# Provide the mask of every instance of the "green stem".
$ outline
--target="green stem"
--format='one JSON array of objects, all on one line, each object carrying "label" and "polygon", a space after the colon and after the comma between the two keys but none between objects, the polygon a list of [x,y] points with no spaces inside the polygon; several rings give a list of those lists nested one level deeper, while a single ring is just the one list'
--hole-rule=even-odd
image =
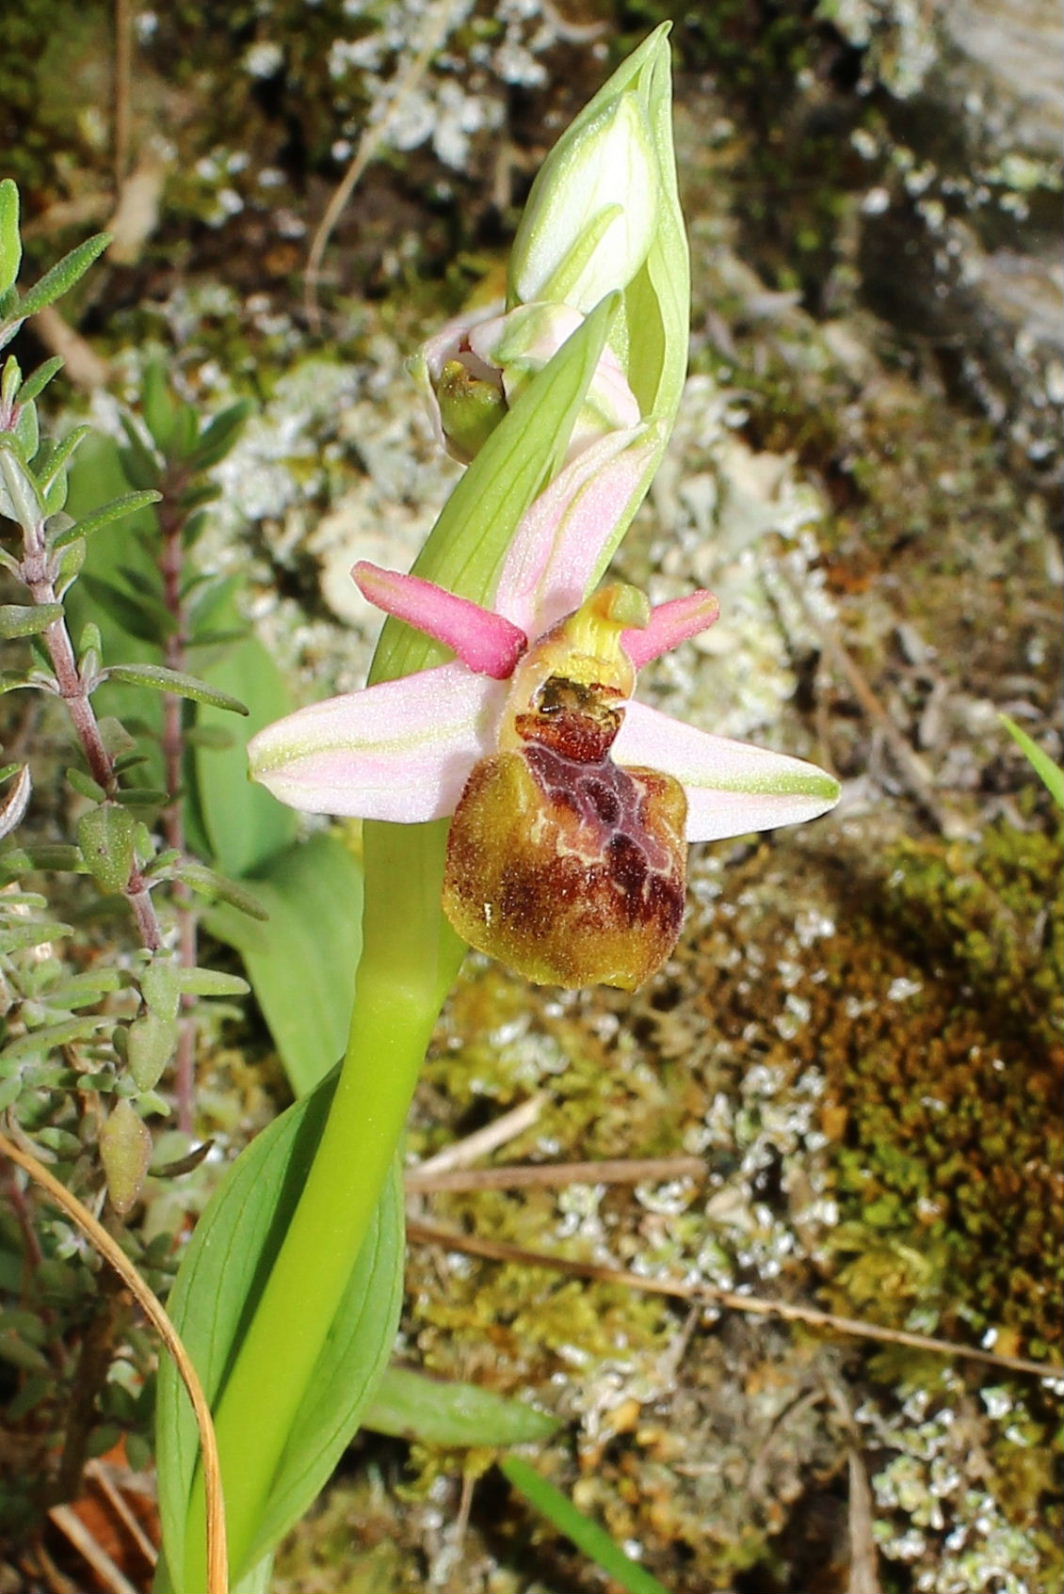
[{"label": "green stem", "polygon": [[[410,1101],[438,1013],[465,951],[439,910],[447,824],[400,826],[376,823],[365,825],[366,902],[363,944],[349,1044],[329,1117],[298,1205],[217,1409],[216,1425],[225,1489],[231,1563],[236,1576],[247,1570],[258,1522],[297,1411],[305,1396],[350,1275],[351,1261],[364,1242],[407,1115]],[[202,1587],[202,1482],[191,1497],[186,1574],[188,1589]]]}]

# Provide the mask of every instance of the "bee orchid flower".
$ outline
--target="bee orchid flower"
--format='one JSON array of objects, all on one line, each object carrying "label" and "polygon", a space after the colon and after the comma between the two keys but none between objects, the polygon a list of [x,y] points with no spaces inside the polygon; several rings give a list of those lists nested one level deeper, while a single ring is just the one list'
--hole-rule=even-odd
[{"label": "bee orchid flower", "polygon": [[249,747],[252,774],[281,800],[302,810],[415,824],[451,815],[443,906],[461,936],[538,982],[574,986],[600,982],[633,989],[658,968],[675,944],[682,919],[687,845],[814,818],[834,805],[840,792],[836,780],[808,763],[703,732],[632,699],[637,669],[712,625],[719,611],[713,595],[701,590],[652,608],[636,589],[614,582],[587,596],[612,530],[639,486],[652,445],[642,427],[605,438],[582,452],[532,505],[508,550],[491,611],[422,579],[359,563],[352,574],[368,600],[453,651],[454,660],[309,707],[259,732]]}]

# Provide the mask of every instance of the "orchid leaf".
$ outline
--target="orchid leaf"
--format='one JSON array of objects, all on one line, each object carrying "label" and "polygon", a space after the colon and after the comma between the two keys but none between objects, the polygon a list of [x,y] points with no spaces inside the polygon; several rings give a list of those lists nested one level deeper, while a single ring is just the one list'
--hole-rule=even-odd
[{"label": "orchid leaf", "polygon": [[[169,1302],[170,1315],[199,1372],[208,1400],[216,1407],[303,1186],[323,1128],[336,1083],[335,1074],[259,1134],[232,1167],[189,1242]],[[401,1299],[403,1264],[402,1188],[397,1163],[383,1194],[371,1232],[352,1266],[343,1300],[315,1371],[311,1392],[289,1437],[254,1544],[233,1568],[234,1581],[250,1571],[317,1495],[350,1439],[392,1347]],[[169,1587],[185,1591],[188,1520],[197,1466],[198,1444],[196,1425],[179,1377],[169,1360],[160,1369],[158,1403],[159,1492]]]},{"label": "orchid leaf", "polygon": [[550,1438],[562,1425],[560,1420],[521,1401],[510,1399],[473,1384],[437,1379],[412,1370],[393,1366],[385,1371],[363,1416],[363,1426],[377,1433],[448,1447],[490,1447],[532,1443]]},{"label": "orchid leaf", "polygon": [[999,717],[1010,735],[1023,752],[1029,763],[1050,793],[1058,807],[1064,809],[1064,768],[1054,762],[1038,745],[1021,726],[1006,714],[1001,713]]},{"label": "orchid leaf", "polygon": [[[200,820],[214,861],[227,874],[241,878],[262,869],[274,855],[284,852],[294,842],[298,828],[297,816],[248,778],[246,740],[252,732],[288,713],[292,705],[288,686],[271,653],[258,638],[248,637],[205,666],[202,673],[212,688],[247,704],[247,722],[235,720],[232,715],[206,702],[196,713],[196,726],[200,731],[231,731],[230,745],[224,748],[197,745],[194,751],[195,788]],[[237,618],[235,609],[228,600],[223,612],[226,620]],[[325,1066],[331,1066],[342,1047],[342,1042]],[[341,983],[349,983],[348,976],[341,976]]]}]

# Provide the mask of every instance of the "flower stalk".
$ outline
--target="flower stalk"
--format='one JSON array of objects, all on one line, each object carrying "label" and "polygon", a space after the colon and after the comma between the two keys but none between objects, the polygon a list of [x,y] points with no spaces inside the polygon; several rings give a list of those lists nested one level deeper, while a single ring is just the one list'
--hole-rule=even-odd
[{"label": "flower stalk", "polygon": [[[256,1530],[280,1454],[311,1379],[326,1334],[334,1320],[356,1256],[370,1227],[440,1008],[466,950],[439,913],[447,827],[440,824],[412,827],[369,823],[363,832],[366,881],[363,953],[358,968],[351,1032],[332,1108],[292,1222],[217,1410],[216,1429],[223,1467],[231,1558],[237,1571],[246,1570],[269,1546],[256,1544]],[[201,1586],[203,1488],[198,1482],[191,1500],[184,1581],[189,1589]]]}]

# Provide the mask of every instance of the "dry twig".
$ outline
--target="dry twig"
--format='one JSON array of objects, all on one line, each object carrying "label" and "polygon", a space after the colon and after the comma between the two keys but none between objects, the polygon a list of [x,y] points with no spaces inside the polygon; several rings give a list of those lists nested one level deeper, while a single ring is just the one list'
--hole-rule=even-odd
[{"label": "dry twig", "polygon": [[72,327],[54,305],[49,305],[37,312],[33,318],[33,330],[44,346],[53,354],[63,358],[65,376],[77,386],[90,391],[104,386],[110,378],[110,368],[96,353],[86,339]]},{"label": "dry twig", "polygon": [[706,1175],[705,1163],[697,1156],[644,1159],[616,1159],[550,1164],[511,1164],[482,1169],[426,1169],[425,1163],[406,1171],[406,1191],[414,1193],[538,1187],[565,1187],[575,1184],[633,1184],[665,1181],[678,1178],[701,1179]]},{"label": "dry twig", "polygon": [[398,111],[420,81],[446,38],[458,9],[456,0],[439,0],[438,4],[429,12],[421,46],[408,60],[406,66],[394,81],[394,92],[382,114],[369,120],[349,164],[326,209],[312,240],[304,277],[304,307],[309,326],[316,333],[320,332],[321,319],[317,296],[322,259],[330,237],[343,210],[366,169],[376,154]]},{"label": "dry twig", "polygon": [[206,1504],[206,1522],[208,1594],[228,1594],[228,1565],[224,1508],[219,1460],[210,1410],[197,1373],[174,1326],[160,1301],[150,1290],[124,1252],[87,1208],[28,1150],[0,1132],[0,1153],[23,1169],[76,1226],[103,1259],[115,1270],[142,1308],[174,1360],[195,1411],[201,1444]]},{"label": "dry twig", "polygon": [[410,1173],[422,1180],[451,1169],[467,1167],[481,1157],[488,1155],[536,1124],[548,1098],[542,1093],[537,1093],[485,1126],[419,1163]]},{"label": "dry twig", "polygon": [[84,1559],[108,1594],[140,1594],[134,1585],[128,1581],[115,1562],[85,1525],[75,1511],[68,1506],[58,1505],[48,1512],[49,1519]]},{"label": "dry twig", "polygon": [[408,1238],[413,1242],[444,1247],[452,1251],[557,1271],[572,1276],[612,1283],[642,1291],[761,1316],[776,1317],[855,1337],[904,1345],[916,1350],[978,1362],[1051,1381],[1064,1380],[1064,1365],[1045,1363],[958,1344],[920,1333],[883,1327],[814,1308],[725,1289],[709,1284],[648,1277],[625,1269],[537,1252],[506,1242],[463,1233],[413,1220],[407,1223]]},{"label": "dry twig", "polygon": [[158,1558],[156,1547],[145,1532],[118,1485],[112,1467],[95,1458],[86,1465],[84,1473],[87,1482],[93,1483],[103,1496],[111,1510],[148,1564],[154,1567]]}]

